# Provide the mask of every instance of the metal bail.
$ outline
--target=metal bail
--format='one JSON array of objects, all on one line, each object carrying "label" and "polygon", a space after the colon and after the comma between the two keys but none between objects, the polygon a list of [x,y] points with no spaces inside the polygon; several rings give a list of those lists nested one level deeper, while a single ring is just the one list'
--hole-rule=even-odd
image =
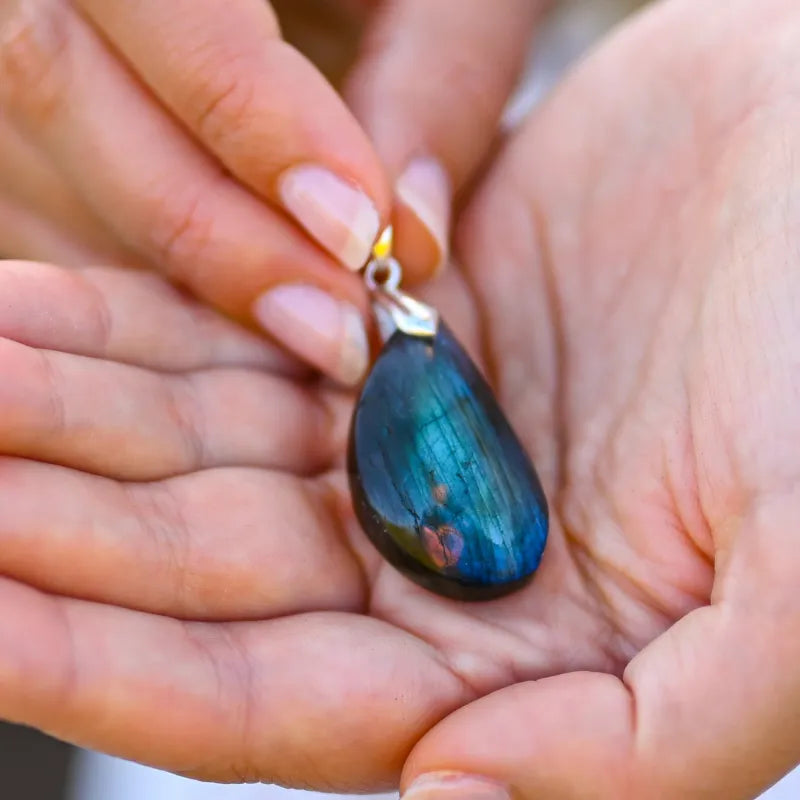
[{"label": "metal bail", "polygon": [[398,288],[402,277],[402,269],[398,261],[391,256],[393,230],[389,225],[382,233],[374,246],[371,260],[367,263],[364,274],[364,280],[370,292],[374,310],[383,341],[387,341],[395,331],[399,330],[411,336],[431,338],[436,335],[439,318],[438,312],[432,307],[417,300]]}]

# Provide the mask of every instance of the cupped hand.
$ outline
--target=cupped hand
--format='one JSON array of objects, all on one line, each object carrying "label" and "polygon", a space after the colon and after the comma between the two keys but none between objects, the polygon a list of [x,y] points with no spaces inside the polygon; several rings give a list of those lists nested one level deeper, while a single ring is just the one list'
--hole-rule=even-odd
[{"label": "cupped hand", "polygon": [[[282,39],[277,14],[265,0],[150,2],[129,3],[118,0],[12,0],[0,8],[0,251],[6,256],[70,264],[109,263],[155,267],[229,315],[261,328],[304,359],[344,383],[356,383],[367,365],[363,287],[341,267],[362,267],[396,197],[396,223],[410,277],[431,274],[447,252],[451,193],[466,181],[489,149],[503,105],[514,82],[542,1],[512,0],[500,11],[488,0],[399,1],[383,4],[341,2],[355,20],[369,12],[364,54],[352,72],[348,94],[356,115],[306,57]],[[323,13],[320,4],[292,4],[311,24]]]},{"label": "cupped hand", "polygon": [[[0,507],[0,712],[0,717],[33,725],[63,738],[187,774],[222,780],[271,780],[289,784],[361,788],[396,783],[404,758],[416,740],[444,714],[480,694],[485,683],[470,684],[475,667],[507,675],[502,654],[517,651],[517,634],[492,628],[505,608],[512,626],[519,599],[473,611],[418,590],[381,561],[353,520],[342,464],[352,397],[311,378],[297,364],[259,338],[185,297],[156,275],[117,268],[70,269],[29,262],[0,261]],[[469,303],[453,275],[449,306],[454,323],[469,332]],[[478,656],[487,645],[501,658]]]},{"label": "cupped hand", "polygon": [[[464,707],[437,726],[417,745],[405,769],[405,785],[421,777],[414,800],[477,797],[549,798],[749,800],[800,761],[800,547],[797,540],[800,521],[800,277],[797,241],[800,199],[797,188],[800,13],[792,1],[710,3],[670,0],[628,23],[582,64],[511,144],[461,224],[460,251],[481,310],[489,356],[501,397],[537,459],[551,503],[553,530],[541,571],[528,594],[508,603],[530,604],[522,616],[503,609],[500,624],[518,635],[513,655],[484,646],[506,670],[507,687]],[[484,776],[486,783],[438,770]]]}]

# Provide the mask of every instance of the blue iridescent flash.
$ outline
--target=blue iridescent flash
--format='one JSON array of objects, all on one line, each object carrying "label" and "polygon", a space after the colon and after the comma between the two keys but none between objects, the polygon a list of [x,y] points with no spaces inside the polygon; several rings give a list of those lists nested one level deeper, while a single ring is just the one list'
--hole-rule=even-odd
[{"label": "blue iridescent flash", "polygon": [[414,336],[397,329],[390,337],[366,381],[354,413],[348,454],[350,482],[356,514],[367,535],[386,559],[409,578],[439,594],[464,600],[483,600],[503,595],[522,586],[539,566],[549,530],[547,504],[535,469],[480,372],[444,323],[440,323],[434,337]]}]

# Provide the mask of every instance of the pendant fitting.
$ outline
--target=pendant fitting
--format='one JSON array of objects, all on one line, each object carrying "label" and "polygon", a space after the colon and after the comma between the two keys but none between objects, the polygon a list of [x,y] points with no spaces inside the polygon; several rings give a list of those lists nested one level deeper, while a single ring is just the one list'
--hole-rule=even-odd
[{"label": "pendant fitting", "polygon": [[410,296],[399,288],[402,276],[402,269],[398,261],[391,256],[392,242],[392,230],[390,225],[383,232],[374,246],[372,257],[365,267],[364,278],[366,285],[370,292],[373,307],[383,341],[387,341],[397,329],[414,337],[433,338],[437,333],[439,318],[438,312],[432,307]]}]

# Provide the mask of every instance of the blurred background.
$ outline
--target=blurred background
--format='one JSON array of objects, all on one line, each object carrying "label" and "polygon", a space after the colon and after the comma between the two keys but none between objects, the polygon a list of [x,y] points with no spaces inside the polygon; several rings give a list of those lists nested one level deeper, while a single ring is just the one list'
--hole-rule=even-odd
[{"label": "blurred background", "polygon": [[[99,754],[73,748],[35,731],[0,722],[0,799],[5,800],[313,800],[318,797],[333,800],[338,796],[289,790],[264,785],[226,786],[199,783]],[[565,0],[551,15],[532,51],[525,78],[508,108],[505,122],[509,128],[518,123],[574,60],[579,57],[606,31],[647,0]],[[274,0],[273,4],[280,14],[285,34],[314,59],[336,83],[346,70],[351,50],[330,46],[333,40],[355,42],[358,36],[358,20],[352,13],[338,13],[337,8],[349,8],[349,0]],[[800,773],[800,769],[762,796],[762,800],[800,800]],[[301,16],[306,24],[309,16],[316,21],[313,26],[295,24]],[[396,795],[371,796],[388,798]]]}]

